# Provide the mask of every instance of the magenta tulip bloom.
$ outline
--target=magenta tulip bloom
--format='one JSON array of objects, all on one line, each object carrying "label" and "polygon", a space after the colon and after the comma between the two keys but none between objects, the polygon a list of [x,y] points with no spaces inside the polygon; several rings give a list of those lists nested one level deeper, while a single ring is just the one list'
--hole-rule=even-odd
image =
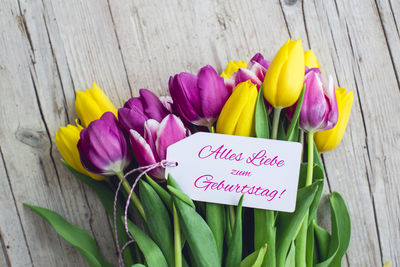
[{"label": "magenta tulip bloom", "polygon": [[173,77],[170,77],[169,84],[169,90],[178,114],[187,121],[195,125],[208,127],[212,126],[218,117],[226,101],[229,97],[231,93],[225,86],[224,81],[210,65],[207,65],[199,70],[198,74],[196,75],[184,72],[178,74]]},{"label": "magenta tulip bloom", "polygon": [[266,60],[264,58],[261,53],[256,53],[258,54],[254,55],[247,67],[247,69],[243,68],[240,68],[235,72],[231,75],[230,79],[225,79],[225,85],[231,90],[235,87],[240,83],[249,80],[254,84],[258,86],[256,87],[259,89],[263,81],[268,68],[270,63]]},{"label": "magenta tulip bloom", "polygon": [[300,127],[308,132],[312,132],[326,130],[333,128],[336,124],[338,119],[338,110],[335,92],[334,91],[334,84],[333,79],[330,75],[329,81],[329,85],[328,89],[323,83],[319,69],[311,69],[305,76],[304,82],[306,87],[304,98],[300,113],[299,122]]},{"label": "magenta tulip bloom", "polygon": [[[170,114],[165,117],[160,123],[153,119],[147,120],[144,125],[144,135],[139,134],[136,130],[130,130],[130,139],[132,150],[140,166],[144,166],[151,165],[165,159],[168,146],[175,143],[184,138],[188,135],[188,131],[182,122],[177,116]],[[164,168],[159,167],[149,172],[153,177],[159,179],[165,179],[164,174]]]},{"label": "magenta tulip bloom", "polygon": [[93,173],[109,176],[122,172],[129,164],[131,160],[131,156],[126,137],[123,132],[114,114],[110,112],[105,112],[100,119],[91,122],[88,127],[82,130],[80,134],[80,140],[77,144],[82,164],[87,170]]},{"label": "magenta tulip bloom", "polygon": [[153,119],[159,122],[169,114],[171,113],[171,102],[170,98],[164,97],[158,97],[152,92],[146,89],[140,89],[139,94],[141,95],[138,97],[134,97],[130,99],[125,103],[124,107],[118,110],[118,118],[124,130],[128,133],[131,128],[143,135],[144,131],[144,123],[149,119]]}]

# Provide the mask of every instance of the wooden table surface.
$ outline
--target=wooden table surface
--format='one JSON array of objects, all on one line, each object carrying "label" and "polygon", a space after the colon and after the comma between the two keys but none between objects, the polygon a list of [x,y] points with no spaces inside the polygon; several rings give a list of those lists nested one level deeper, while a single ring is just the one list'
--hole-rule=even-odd
[{"label": "wooden table surface", "polygon": [[106,92],[117,107],[121,106],[121,100],[138,95],[138,88],[147,88],[166,95],[169,76],[182,71],[196,72],[202,65],[211,64],[220,72],[230,59],[248,60],[258,51],[270,60],[288,37],[302,38],[304,48],[314,50],[321,64],[325,76],[332,72],[338,86],[353,90],[355,98],[349,125],[343,141],[337,149],[322,155],[327,171],[326,193],[338,190],[347,202],[352,221],[352,235],[349,249],[342,266],[380,266],[391,259],[394,266],[400,266],[400,93],[400,1],[396,0],[281,0],[226,1],[104,0],[0,0],[0,195],[0,266],[86,266],[84,259],[40,218],[23,206],[24,202],[46,207],[58,212],[93,235],[107,258],[116,262],[111,229],[103,208],[90,189],[76,180],[61,163],[54,139],[57,128],[75,121],[74,91],[92,87],[93,80]]}]

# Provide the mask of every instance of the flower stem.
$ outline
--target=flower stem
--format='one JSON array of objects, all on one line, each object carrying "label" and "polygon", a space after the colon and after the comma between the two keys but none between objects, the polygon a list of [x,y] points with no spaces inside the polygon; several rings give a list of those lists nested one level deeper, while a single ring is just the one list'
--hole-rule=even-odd
[{"label": "flower stem", "polygon": [[182,249],[181,234],[179,220],[176,209],[174,203],[173,204],[173,215],[174,235],[174,249],[175,263],[175,267],[182,267]]},{"label": "flower stem", "polygon": [[273,139],[277,139],[278,127],[279,123],[279,119],[282,108],[274,108],[274,112],[272,128],[271,138]]},{"label": "flower stem", "polygon": [[[145,214],[143,207],[139,198],[136,194],[137,193],[133,192],[131,197],[131,201],[135,206],[141,215],[144,220],[145,221],[146,221],[146,217]],[[122,183],[123,186],[128,195],[129,195],[132,188],[127,180],[123,178],[125,177],[124,176],[123,172],[119,172],[118,174],[117,172],[117,177],[121,180],[124,179],[123,182]]]},{"label": "flower stem", "polygon": [[314,142],[313,140],[314,132],[308,132],[307,134],[308,152],[307,171],[306,182],[305,186],[308,186],[312,184],[313,170],[313,164],[314,160],[313,156],[314,148]]},{"label": "flower stem", "polygon": [[214,125],[212,125],[208,127],[209,132],[211,133],[215,133],[215,130]]},{"label": "flower stem", "polygon": [[[309,215],[309,211],[307,211],[304,217],[300,230],[296,239],[296,266],[302,267],[306,267],[306,258],[307,236],[308,223]],[[313,140],[314,132],[308,132],[307,135],[308,150],[307,173],[305,186],[309,186],[312,184],[313,172],[313,162],[314,142]]]}]

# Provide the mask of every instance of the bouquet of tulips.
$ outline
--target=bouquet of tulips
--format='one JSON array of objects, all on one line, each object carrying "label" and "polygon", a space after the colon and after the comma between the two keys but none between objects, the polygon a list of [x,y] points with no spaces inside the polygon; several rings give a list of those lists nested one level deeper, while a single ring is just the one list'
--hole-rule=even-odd
[{"label": "bouquet of tulips", "polygon": [[[319,64],[312,50],[304,52],[300,40],[296,41],[289,39],[280,49],[270,63],[258,52],[247,65],[244,61],[231,61],[220,75],[209,64],[194,74],[183,72],[171,77],[168,84],[170,96],[159,97],[145,88],[139,91],[140,96],[129,99],[118,110],[96,84],[89,91],[77,92],[75,106],[80,123],[60,128],[56,135],[56,143],[66,166],[77,178],[92,188],[97,194],[114,226],[116,246],[119,254],[119,265],[159,267],[168,266],[225,266],[229,267],[262,266],[279,267],[302,266],[340,266],[350,241],[350,218],[343,198],[336,192],[329,196],[331,216],[331,228],[330,233],[318,224],[316,213],[321,198],[324,181],[324,169],[319,153],[334,149],[343,137],[350,113],[354,95],[341,88],[335,89],[332,76],[327,85],[323,81]],[[295,211],[291,213],[241,207],[243,196],[237,206],[192,201],[179,187],[173,177],[165,178],[166,156],[167,147],[198,131],[300,142],[303,147],[296,206]],[[52,211],[39,207],[25,204],[41,216],[67,241],[80,251],[91,266],[113,266],[102,255],[93,238]]]}]

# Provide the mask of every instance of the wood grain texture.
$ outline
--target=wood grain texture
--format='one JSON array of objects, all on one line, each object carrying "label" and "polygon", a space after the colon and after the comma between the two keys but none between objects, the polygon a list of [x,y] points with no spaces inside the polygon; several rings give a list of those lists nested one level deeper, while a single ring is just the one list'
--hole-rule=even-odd
[{"label": "wood grain texture", "polygon": [[[314,50],[321,64],[325,76],[332,72],[338,86],[354,91],[355,99],[349,126],[343,141],[336,150],[324,154],[328,181],[324,192],[339,191],[346,200],[352,219],[352,239],[343,266],[380,266],[391,259],[394,266],[400,265],[400,167],[398,160],[400,153],[400,87],[400,2],[392,0],[259,1],[248,1],[196,1],[96,0],[80,1],[44,0],[40,1],[18,0],[2,0],[0,4],[0,171],[0,266],[85,266],[84,259],[43,221],[23,206],[24,202],[44,206],[58,212],[96,237],[102,251],[107,258],[116,262],[111,229],[103,209],[92,191],[74,179],[59,162],[60,156],[55,146],[54,136],[59,126],[74,122],[76,115],[74,108],[74,90],[84,90],[96,82],[119,107],[122,100],[138,94],[139,88],[148,88],[160,94],[167,94],[167,83],[169,76],[182,71],[196,72],[202,65],[211,64],[220,72],[230,59],[249,60],[254,53],[260,52],[270,59],[288,37],[302,38],[304,48]],[[327,221],[327,209],[321,209],[320,214]]]}]

